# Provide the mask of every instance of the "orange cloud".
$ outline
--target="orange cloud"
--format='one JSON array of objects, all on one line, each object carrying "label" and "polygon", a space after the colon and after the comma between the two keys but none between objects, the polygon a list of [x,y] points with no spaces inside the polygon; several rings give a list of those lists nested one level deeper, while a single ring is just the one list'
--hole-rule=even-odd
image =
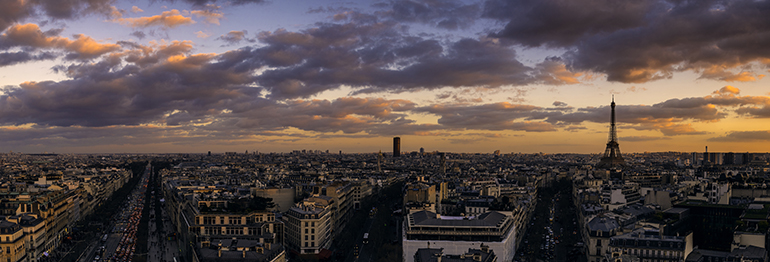
[{"label": "orange cloud", "polygon": [[538,73],[536,77],[541,81],[547,84],[553,85],[572,84],[577,84],[581,82],[578,78],[584,75],[582,72],[573,72],[567,69],[565,64],[559,59],[553,58],[549,58],[536,66]]},{"label": "orange cloud", "polygon": [[183,25],[194,24],[195,22],[190,17],[186,17],[182,15],[178,10],[174,9],[175,10],[165,11],[158,15],[148,17],[130,18],[121,18],[115,19],[112,21],[135,28],[141,28],[153,26],[161,26],[165,27],[172,28]]},{"label": "orange cloud", "polygon": [[78,54],[78,58],[83,58],[87,59],[97,57],[103,54],[114,51],[119,50],[121,46],[114,44],[103,44],[98,42],[90,37],[81,34],[75,35],[75,41],[65,37],[53,36],[49,37],[44,34],[36,24],[26,24],[22,25],[15,25],[8,29],[1,37],[15,45],[42,48],[60,48]]},{"label": "orange cloud", "polygon": [[727,85],[718,90],[713,92],[712,94],[719,95],[728,95],[733,94],[731,95],[736,95],[740,94],[740,90],[738,88],[728,85]]},{"label": "orange cloud", "polygon": [[731,82],[737,81],[740,82],[751,82],[756,81],[761,79],[766,75],[762,74],[758,74],[746,71],[735,73],[728,71],[731,67],[738,66],[720,65],[713,65],[708,68],[704,69],[699,78],[710,79]]},{"label": "orange cloud", "polygon": [[176,55],[168,57],[166,60],[165,66],[175,71],[181,71],[198,68],[211,60],[217,54],[212,53],[210,54],[195,54],[187,56],[183,55]]}]

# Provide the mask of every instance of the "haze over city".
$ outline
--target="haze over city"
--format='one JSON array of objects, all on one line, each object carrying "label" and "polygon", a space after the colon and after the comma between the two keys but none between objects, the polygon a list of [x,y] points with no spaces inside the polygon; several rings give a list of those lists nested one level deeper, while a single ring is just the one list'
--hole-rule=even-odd
[{"label": "haze over city", "polygon": [[770,3],[766,1],[616,1],[612,0],[448,1],[417,0],[371,1],[156,0],[150,1],[78,0],[58,1],[0,0],[0,152],[110,153],[131,152],[146,153],[226,151],[286,152],[300,149],[354,152],[390,151],[393,136],[401,137],[402,151],[494,152],[603,153],[607,140],[612,94],[617,104],[617,128],[621,152],[664,151],[703,151],[705,145],[713,152],[766,152],[770,142],[770,89],[766,78],[770,57]]}]

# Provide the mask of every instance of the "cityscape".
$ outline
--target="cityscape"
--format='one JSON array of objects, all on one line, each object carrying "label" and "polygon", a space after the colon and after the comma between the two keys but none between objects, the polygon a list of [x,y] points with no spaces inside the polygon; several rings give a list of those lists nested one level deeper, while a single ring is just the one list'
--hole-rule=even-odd
[{"label": "cityscape", "polygon": [[401,0],[0,0],[0,262],[563,262],[770,262],[770,77],[770,0]]},{"label": "cityscape", "polygon": [[768,261],[767,247],[770,228],[770,198],[768,194],[770,153],[707,152],[669,152],[621,154],[616,127],[615,101],[611,102],[609,137],[604,154],[575,154],[463,153],[415,151],[402,153],[400,136],[392,139],[393,152],[347,154],[316,150],[299,150],[288,153],[230,152],[219,154],[31,154],[11,153],[2,155],[4,181],[0,190],[4,220],[0,223],[0,246],[9,261],[409,261],[729,261]]}]

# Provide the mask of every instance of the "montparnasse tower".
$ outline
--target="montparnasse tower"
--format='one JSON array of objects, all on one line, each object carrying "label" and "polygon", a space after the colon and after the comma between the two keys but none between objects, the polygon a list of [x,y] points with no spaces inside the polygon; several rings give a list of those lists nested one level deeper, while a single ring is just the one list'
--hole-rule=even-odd
[{"label": "montparnasse tower", "polygon": [[625,166],[625,162],[621,154],[617,137],[615,115],[615,107],[614,96],[613,94],[611,105],[611,121],[609,137],[604,154],[597,166],[597,167],[602,168],[612,168],[621,166]]}]

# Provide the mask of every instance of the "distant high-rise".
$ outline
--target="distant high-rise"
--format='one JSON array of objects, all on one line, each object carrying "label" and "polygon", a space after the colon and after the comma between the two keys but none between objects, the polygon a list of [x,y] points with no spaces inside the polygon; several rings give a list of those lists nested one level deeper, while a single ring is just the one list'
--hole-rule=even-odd
[{"label": "distant high-rise", "polygon": [[614,95],[611,104],[611,122],[609,138],[606,147],[605,152],[601,160],[597,166],[601,168],[611,168],[625,165],[625,162],[622,156],[619,148],[619,144],[617,140],[617,135],[615,121],[615,108]]},{"label": "distant high-rise", "polygon": [[393,157],[399,157],[400,155],[400,137],[394,137],[393,140]]}]

